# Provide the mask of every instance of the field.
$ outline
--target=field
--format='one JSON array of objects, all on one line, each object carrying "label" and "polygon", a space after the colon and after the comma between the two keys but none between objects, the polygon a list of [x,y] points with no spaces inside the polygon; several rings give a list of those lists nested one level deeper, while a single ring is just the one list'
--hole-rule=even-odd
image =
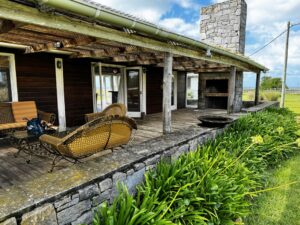
[{"label": "field", "polygon": [[[287,93],[286,96],[285,102],[285,106],[294,112],[298,115],[300,116],[300,93],[296,94]],[[243,101],[244,99],[246,101],[253,100],[254,92],[252,91],[244,91],[243,97]],[[274,95],[278,95],[281,93],[277,92],[268,92],[270,96],[270,93]],[[278,101],[280,101],[280,97],[279,96]],[[264,97],[264,93],[260,93],[263,95]],[[265,100],[269,100],[271,99],[267,99]]]}]

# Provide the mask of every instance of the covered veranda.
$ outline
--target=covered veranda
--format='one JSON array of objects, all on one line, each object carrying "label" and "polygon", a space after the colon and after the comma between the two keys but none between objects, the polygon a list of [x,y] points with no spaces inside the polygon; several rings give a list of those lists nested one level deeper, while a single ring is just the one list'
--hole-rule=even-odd
[{"label": "covered veranda", "polygon": [[[56,63],[63,62],[59,55],[63,55],[73,59],[91,59],[105,63],[111,63],[130,66],[164,67],[163,84],[163,134],[172,132],[171,117],[171,102],[172,70],[197,73],[208,73],[213,72],[230,73],[227,110],[229,114],[233,112],[236,99],[235,86],[237,72],[254,72],[258,76],[255,102],[258,103],[259,79],[261,71],[267,71],[265,67],[240,54],[234,53],[222,48],[209,45],[165,30],[147,22],[102,6],[84,1],[80,3],[73,1],[63,4],[59,1],[19,1],[19,3],[1,0],[0,5],[1,28],[0,37],[0,45],[4,48],[18,48],[28,55],[32,55],[43,52],[57,54]],[[57,73],[56,77],[58,122],[63,129],[66,125],[64,99],[63,74]],[[17,93],[12,100],[18,101]],[[84,6],[82,10],[76,6]]]}]

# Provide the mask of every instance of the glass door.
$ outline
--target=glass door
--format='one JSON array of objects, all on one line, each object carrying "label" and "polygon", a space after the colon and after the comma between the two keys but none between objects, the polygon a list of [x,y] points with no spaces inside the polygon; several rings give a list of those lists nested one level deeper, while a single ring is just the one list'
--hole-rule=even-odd
[{"label": "glass door", "polygon": [[126,82],[125,83],[125,97],[127,105],[128,113],[129,116],[134,117],[141,117],[141,113],[143,104],[143,99],[142,70],[140,67],[134,67],[130,68],[126,68],[125,77]]},{"label": "glass door", "polygon": [[93,88],[94,110],[96,112],[100,112],[110,105],[119,102],[120,96],[120,91],[122,91],[120,87],[121,86],[122,68],[118,66],[102,64],[98,63],[94,63],[92,66],[93,76],[92,74],[93,82]]}]

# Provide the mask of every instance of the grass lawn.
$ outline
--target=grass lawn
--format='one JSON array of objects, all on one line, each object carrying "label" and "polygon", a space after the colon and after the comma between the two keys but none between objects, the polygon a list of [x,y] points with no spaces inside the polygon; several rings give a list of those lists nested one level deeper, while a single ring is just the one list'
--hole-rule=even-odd
[{"label": "grass lawn", "polygon": [[[256,199],[250,215],[247,219],[245,225],[300,225],[300,178],[299,176],[300,172],[300,153],[298,155],[287,161],[282,164],[279,169],[269,172],[269,183],[268,187],[274,187],[290,183],[295,181],[299,181],[298,183],[268,192],[261,195]],[[286,107],[298,114],[298,121],[300,125],[300,95],[294,94],[288,94],[286,97]]]},{"label": "grass lawn", "polygon": [[[287,94],[286,97],[285,102],[285,106],[300,116],[300,94]],[[245,91],[243,95],[243,100],[247,101],[252,100],[249,96],[253,97],[254,95],[254,93],[250,94],[249,93],[254,91]],[[280,99],[277,100],[280,101]]]},{"label": "grass lawn", "polygon": [[[292,185],[288,186],[265,193],[261,195],[256,199],[251,215],[247,219],[245,223],[247,225],[300,225],[300,182]],[[270,172],[269,179],[270,184],[267,186],[274,187],[289,183],[295,181],[300,180],[299,176],[300,172],[300,154],[287,161],[278,169]]]}]

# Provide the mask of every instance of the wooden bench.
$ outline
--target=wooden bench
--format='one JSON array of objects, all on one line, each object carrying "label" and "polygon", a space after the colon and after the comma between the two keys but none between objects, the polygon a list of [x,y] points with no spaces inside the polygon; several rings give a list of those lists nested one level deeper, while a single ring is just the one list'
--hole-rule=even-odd
[{"label": "wooden bench", "polygon": [[39,118],[43,121],[44,121],[49,125],[53,125],[55,121],[56,117],[56,115],[52,113],[42,112],[44,111],[37,110],[36,103],[33,101],[23,101],[19,102],[8,102],[0,103],[0,132],[4,133],[10,131],[17,129],[25,129],[27,125],[27,121],[32,119],[35,118]]}]

